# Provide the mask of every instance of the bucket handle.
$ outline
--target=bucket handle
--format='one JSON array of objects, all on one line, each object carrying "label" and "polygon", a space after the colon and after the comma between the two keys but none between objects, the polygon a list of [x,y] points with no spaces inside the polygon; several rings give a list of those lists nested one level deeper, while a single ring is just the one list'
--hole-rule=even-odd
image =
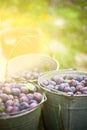
[{"label": "bucket handle", "polygon": [[40,105],[46,101],[47,99],[47,98],[45,94],[46,93],[43,93],[43,97],[41,102],[38,104]]},{"label": "bucket handle", "polygon": [[[14,53],[18,46],[21,42],[22,41],[26,39],[26,38],[35,38],[37,36],[33,35],[35,36],[29,35],[23,35],[16,43],[14,47],[14,49],[13,47],[9,54],[6,64],[4,77],[6,78],[8,75],[8,63],[10,59]],[[38,37],[40,35],[39,33]],[[29,40],[31,39],[27,39]]]}]

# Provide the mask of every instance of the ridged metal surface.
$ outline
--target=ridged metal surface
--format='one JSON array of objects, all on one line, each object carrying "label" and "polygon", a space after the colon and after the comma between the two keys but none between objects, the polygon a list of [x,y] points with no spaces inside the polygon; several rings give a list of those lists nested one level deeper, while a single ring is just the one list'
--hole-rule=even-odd
[{"label": "ridged metal surface", "polygon": [[41,112],[41,107],[39,106],[38,108],[33,111],[26,114],[21,115],[20,117],[20,115],[16,117],[16,116],[13,118],[4,119],[0,119],[0,130],[38,130],[39,120]]}]

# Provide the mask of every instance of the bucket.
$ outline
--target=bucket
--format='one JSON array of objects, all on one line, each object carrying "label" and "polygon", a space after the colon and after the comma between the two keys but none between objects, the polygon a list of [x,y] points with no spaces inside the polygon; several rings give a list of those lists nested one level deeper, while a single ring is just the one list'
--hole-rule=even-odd
[{"label": "bucket", "polygon": [[56,91],[53,89],[48,89],[48,88],[43,86],[42,83],[45,80],[50,80],[54,75],[58,75],[59,77],[66,76],[66,75],[69,76],[73,77],[78,76],[82,76],[87,77],[87,73],[83,72],[73,71],[69,71],[61,70],[59,71],[55,71],[49,72],[40,76],[38,80],[38,84],[39,84],[41,89],[44,91],[47,97],[47,102],[44,103],[42,111],[43,113],[43,118],[46,129],[47,130],[83,130],[81,129],[86,130],[87,128],[87,94],[79,95],[72,94],[71,92],[68,93],[60,91]]},{"label": "bucket", "polygon": [[[42,99],[39,104],[35,107],[31,109],[29,108],[23,110],[16,113],[11,113],[13,114],[9,113],[8,115],[8,113],[1,116],[0,114],[0,129],[3,130],[24,130],[22,129],[26,130],[30,130],[28,129],[33,130],[38,130],[39,128],[39,123],[41,115],[42,104],[46,101],[46,97],[45,94],[42,93]],[[1,110],[1,107],[0,109]],[[1,115],[1,112],[0,113]]]},{"label": "bucket", "polygon": [[[8,61],[6,67],[5,73],[5,77],[11,76],[15,74],[22,74],[20,73],[27,71],[25,72],[31,71],[35,69],[38,69],[38,71],[42,71],[45,72],[54,70],[58,70],[59,68],[59,63],[60,62],[56,61],[57,60],[53,58],[48,55],[44,54],[38,54],[32,53],[34,54],[27,54],[19,56],[16,57],[9,60]],[[32,80],[36,80],[38,79],[34,79]]]},{"label": "bucket", "polygon": [[[34,54],[27,54],[19,56],[16,57],[9,60],[8,61],[6,67],[5,76],[6,80],[8,77],[12,77],[14,75],[21,75],[21,73],[31,71],[34,69],[38,68],[39,70],[43,70],[43,74],[44,73],[48,71],[55,70],[59,69],[59,65],[58,61],[57,61],[53,58],[48,55],[42,54],[38,54],[32,53]],[[37,129],[38,119],[39,121],[39,129],[42,129],[40,128],[45,126],[43,126],[42,113],[41,111],[41,115],[37,115],[40,114],[37,112],[42,110],[42,108],[37,108],[36,110],[35,108],[35,112],[34,110],[33,113],[31,112],[30,114],[30,112],[26,115],[26,113],[23,117],[27,118],[26,119],[26,121],[29,121],[32,126],[28,125],[30,126],[24,130],[26,130],[30,128],[32,130],[33,130],[33,126],[35,130]],[[23,81],[24,80],[23,79],[20,81],[18,82],[22,82],[21,81],[24,82],[31,82],[39,88],[37,81],[39,79],[35,79]],[[22,119],[23,118],[21,116],[17,116],[16,118],[15,116],[15,119],[13,117],[13,120],[21,120],[20,123],[23,124]],[[36,113],[35,116],[32,116],[32,117],[29,115],[34,115],[32,114],[35,113]],[[20,126],[20,129],[22,129],[22,128],[19,124],[18,130]],[[12,129],[14,130],[18,129],[16,128]],[[12,120],[10,119],[6,120],[9,122],[8,120]],[[15,126],[17,124],[16,122]],[[33,123],[36,122],[35,124]],[[28,116],[26,117],[24,116]],[[40,116],[40,120],[39,118]],[[7,130],[7,128],[5,129]],[[9,127],[8,129],[10,129]],[[2,130],[4,130],[3,128]],[[43,108],[43,105],[42,106]],[[28,118],[30,119],[27,119]]]}]

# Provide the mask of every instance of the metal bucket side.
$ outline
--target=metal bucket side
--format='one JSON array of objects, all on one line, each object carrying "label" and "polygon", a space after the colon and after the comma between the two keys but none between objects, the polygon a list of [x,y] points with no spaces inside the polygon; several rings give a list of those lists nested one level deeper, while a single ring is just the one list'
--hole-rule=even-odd
[{"label": "metal bucket side", "polygon": [[47,99],[44,93],[43,92],[43,97],[41,102],[39,103],[37,107],[36,107],[31,110],[27,110],[20,113],[16,115],[9,115],[6,117],[7,116],[0,117],[0,129],[3,130],[20,130],[24,129],[25,130],[30,130],[28,129],[33,130],[38,130],[39,126],[40,117],[41,115],[42,105]]},{"label": "metal bucket side", "polygon": [[53,92],[46,89],[41,86],[40,82],[44,79],[48,79],[54,75],[57,74],[62,75],[66,74],[71,75],[87,75],[87,73],[80,72],[74,71],[68,71],[62,70],[64,71],[55,71],[49,72],[45,74],[38,79],[39,84],[41,88],[46,94],[47,98],[47,102],[44,103],[43,108],[43,117],[45,126],[47,130],[78,130],[82,130],[82,129],[86,130],[87,128],[87,122],[86,124],[87,118],[87,95],[81,96],[76,96],[68,95],[63,92]]},{"label": "metal bucket side", "polygon": [[0,129],[3,130],[20,130],[24,129],[25,130],[30,130],[28,129],[33,130],[38,130],[39,120],[41,111],[41,107],[39,107],[30,113],[28,113],[22,116],[20,116],[13,118],[4,119],[0,119]]},{"label": "metal bucket side", "polygon": [[57,60],[53,58],[48,55],[42,54],[27,54],[19,56],[18,56],[8,61],[6,68],[6,75],[9,76],[13,74],[20,73],[24,71],[28,71],[33,69],[35,68],[44,69],[44,72],[48,71],[57,70],[59,69],[59,63],[60,62],[56,61]]}]

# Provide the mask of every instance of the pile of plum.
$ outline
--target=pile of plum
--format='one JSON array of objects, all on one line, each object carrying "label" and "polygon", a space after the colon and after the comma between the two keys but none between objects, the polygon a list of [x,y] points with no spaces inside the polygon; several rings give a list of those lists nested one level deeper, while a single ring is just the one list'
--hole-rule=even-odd
[{"label": "pile of plum", "polygon": [[19,74],[14,74],[10,77],[12,77],[13,80],[14,78],[14,80],[19,82],[20,81],[29,81],[30,82],[37,81],[38,77],[45,71],[42,69],[35,68],[31,71],[25,71]]},{"label": "pile of plum", "polygon": [[9,80],[10,81],[6,82],[8,81],[0,82],[0,116],[11,115],[17,114],[23,112],[27,110],[30,110],[34,108],[42,101],[43,95],[37,90],[36,86],[31,83],[27,83],[27,84],[17,82]]},{"label": "pile of plum", "polygon": [[60,91],[73,94],[76,95],[80,95],[87,94],[87,76],[81,76],[83,75],[79,76],[73,76],[65,75],[63,76],[55,75],[53,76],[49,79],[45,79],[41,81],[41,84],[42,86],[47,88],[48,89],[55,91]]}]

